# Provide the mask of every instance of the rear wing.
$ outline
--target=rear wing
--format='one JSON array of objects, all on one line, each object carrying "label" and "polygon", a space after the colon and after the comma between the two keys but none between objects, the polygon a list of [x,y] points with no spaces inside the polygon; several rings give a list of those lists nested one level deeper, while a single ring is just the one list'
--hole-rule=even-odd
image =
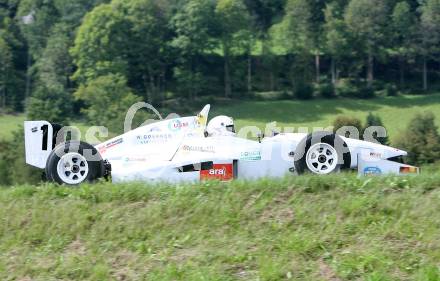
[{"label": "rear wing", "polygon": [[52,124],[46,121],[25,121],[24,124],[25,146],[26,163],[32,166],[44,169],[46,165],[46,162],[49,156],[56,144],[56,136],[58,132],[61,128],[61,126],[57,124]]}]

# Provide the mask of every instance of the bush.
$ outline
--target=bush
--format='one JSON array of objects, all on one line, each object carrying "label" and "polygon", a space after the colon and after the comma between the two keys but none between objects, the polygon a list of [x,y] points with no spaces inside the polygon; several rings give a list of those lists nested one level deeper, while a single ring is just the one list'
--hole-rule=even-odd
[{"label": "bush", "polygon": [[[345,116],[338,116],[333,122],[332,126],[334,127],[334,131],[336,132],[343,127],[353,127],[357,128],[358,132],[359,132],[357,137],[359,137],[360,138],[362,130],[362,124],[361,120],[358,119],[353,117]],[[356,138],[356,136],[352,135],[349,134],[351,133],[345,132],[346,133],[342,136]]]},{"label": "bush", "polygon": [[367,87],[367,86],[365,82],[351,79],[340,79],[336,85],[335,90],[336,94],[343,97],[357,98],[366,99],[375,97],[375,91],[374,87]]},{"label": "bush", "polygon": [[[379,116],[375,115],[374,115],[370,112],[366,119],[365,129],[367,129],[368,128],[372,126],[377,126],[384,127],[383,123]],[[388,136],[384,137],[377,137],[377,133],[375,131],[372,136],[380,143],[384,145],[390,144],[389,143],[389,141]],[[365,132],[366,131],[364,129],[364,134]]]},{"label": "bush", "polygon": [[336,95],[343,97],[354,97],[358,91],[358,88],[356,84],[350,79],[340,79],[336,85],[335,86],[335,91]]},{"label": "bush", "polygon": [[395,146],[403,149],[408,152],[408,160],[417,164],[433,163],[439,159],[440,155],[440,137],[438,133],[438,128],[435,124],[435,116],[431,113],[424,114],[418,114],[411,120],[407,128],[399,137],[396,142]]},{"label": "bush", "polygon": [[128,86],[124,76],[117,74],[112,74],[99,77],[92,81],[86,86],[80,86],[78,90],[75,94],[76,98],[84,101],[88,108],[82,110],[86,115],[90,123],[97,126],[106,126],[110,132],[117,133],[122,133],[125,117],[127,112],[130,107],[141,99],[133,94]]},{"label": "bush", "polygon": [[318,96],[325,98],[334,98],[336,97],[335,92],[335,88],[333,84],[331,83],[323,83],[325,84],[321,84],[317,85],[316,91]]},{"label": "bush", "polygon": [[385,92],[387,96],[397,96],[398,94],[398,90],[396,86],[392,84],[387,84],[385,88]]},{"label": "bush", "polygon": [[373,88],[365,86],[361,87],[360,87],[356,94],[356,96],[357,98],[366,99],[374,98],[375,96],[375,92]]},{"label": "bush", "polygon": [[31,120],[47,120],[51,122],[67,125],[69,125],[68,118],[71,114],[72,108],[72,97],[70,93],[66,92],[61,89],[58,91],[52,89],[48,89],[44,87],[40,87],[35,93],[29,100],[26,107],[27,111],[27,117]]},{"label": "bush", "polygon": [[25,183],[34,184],[40,182],[42,178],[42,171],[36,168],[30,166],[25,163],[25,149],[23,129],[22,127],[13,133],[13,140],[9,141],[0,141],[0,185],[25,184]]},{"label": "bush", "polygon": [[305,100],[313,98],[313,88],[310,84],[303,82],[298,82],[294,85],[293,91],[294,97],[298,99]]}]

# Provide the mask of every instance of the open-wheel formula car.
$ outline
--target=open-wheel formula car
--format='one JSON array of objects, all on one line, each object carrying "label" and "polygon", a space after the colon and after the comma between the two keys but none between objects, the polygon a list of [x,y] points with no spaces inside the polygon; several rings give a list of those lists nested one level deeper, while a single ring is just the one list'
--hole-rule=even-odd
[{"label": "open-wheel formula car", "polygon": [[408,154],[401,150],[371,142],[342,137],[331,132],[299,133],[277,133],[255,140],[241,138],[236,135],[232,118],[225,116],[217,116],[207,123],[210,106],[208,105],[196,116],[186,117],[164,120],[137,128],[119,136],[94,146],[84,142],[76,141],[57,142],[57,134],[61,128],[46,121],[25,121],[25,135],[26,157],[27,164],[43,169],[48,180],[61,184],[74,185],[104,177],[110,178],[114,182],[130,181],[169,182],[195,181],[213,179],[225,181],[235,179],[256,179],[264,177],[281,177],[288,174],[297,175],[308,173],[323,175],[338,172],[345,169],[357,169],[359,174],[366,175],[419,173],[419,168],[401,163],[398,159]]}]

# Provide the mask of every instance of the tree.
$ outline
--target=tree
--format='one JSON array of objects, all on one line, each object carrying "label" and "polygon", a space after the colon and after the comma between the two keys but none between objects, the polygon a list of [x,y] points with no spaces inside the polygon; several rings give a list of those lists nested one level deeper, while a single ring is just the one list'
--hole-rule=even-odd
[{"label": "tree", "polygon": [[310,8],[311,14],[311,26],[312,40],[313,52],[315,56],[315,67],[316,83],[320,83],[320,57],[325,45],[325,40],[322,35],[323,35],[324,25],[325,19],[325,15],[324,13],[326,5],[325,6],[326,0],[317,0],[313,1],[309,1]]},{"label": "tree", "polygon": [[188,0],[181,10],[176,13],[172,20],[172,23],[176,36],[172,41],[172,46],[178,50],[180,56],[178,60],[179,64],[175,69],[175,75],[180,84],[188,93],[190,99],[194,99],[200,92],[203,75],[199,67],[198,60],[202,55],[213,49],[215,45],[213,40],[219,32],[215,23],[215,7],[213,2],[209,0]]},{"label": "tree", "polygon": [[[373,126],[382,127],[384,127],[383,123],[380,117],[376,115],[375,115],[370,112],[367,117],[366,120],[365,128],[366,129]],[[378,137],[378,136],[377,132],[373,132],[373,137],[380,143],[384,145],[388,145],[389,143],[389,141],[388,136],[384,137]],[[365,130],[364,131],[365,134]]]},{"label": "tree", "polygon": [[405,81],[405,64],[407,57],[411,54],[412,50],[412,44],[414,32],[414,18],[411,9],[410,5],[405,1],[396,4],[393,11],[392,16],[393,38],[393,53],[397,56],[399,61],[400,75],[400,84],[403,88]]},{"label": "tree", "polygon": [[105,4],[97,7],[85,16],[82,24],[79,28],[75,40],[74,45],[71,49],[71,54],[77,69],[73,76],[74,80],[81,84],[86,84],[90,81],[102,76],[119,73],[125,76],[127,72],[126,50],[129,43],[127,36],[127,30],[129,30],[129,26],[123,17],[122,13],[110,4]]},{"label": "tree", "polygon": [[[286,0],[244,0],[245,3],[253,22],[251,30],[253,31],[255,39],[259,40],[261,43],[261,55],[260,55],[262,64],[269,69],[269,73],[268,77],[270,86],[268,87],[272,92],[275,88],[275,67],[274,63],[275,61],[271,43],[271,38],[269,35],[270,28],[279,20],[280,20],[285,7]],[[252,73],[251,48],[253,46],[249,46],[248,55],[248,90],[252,88],[250,78],[250,74]]]},{"label": "tree", "polygon": [[[334,129],[335,133],[336,132],[344,127],[350,127],[350,129],[354,128],[358,131],[356,132],[346,131],[344,136],[347,137],[356,138],[360,138],[361,134],[362,126],[362,121],[357,118],[352,117],[348,116],[337,116],[335,120],[333,121],[332,125]],[[357,135],[351,135],[351,133],[357,133]]]},{"label": "tree", "polygon": [[326,6],[325,11],[325,23],[324,27],[325,33],[325,44],[327,53],[331,56],[331,79],[333,84],[336,84],[338,80],[338,65],[342,59],[348,51],[348,40],[346,32],[346,26],[344,21],[340,12],[342,9],[333,3],[331,3]]},{"label": "tree", "polygon": [[440,0],[425,0],[420,8],[421,15],[420,18],[420,29],[419,31],[421,35],[420,49],[423,60],[423,89],[426,90],[428,89],[428,69],[427,64],[428,60],[431,56],[435,56],[440,49],[439,47],[440,39]]},{"label": "tree", "polygon": [[245,5],[241,0],[218,0],[216,8],[216,16],[220,29],[220,33],[219,35],[223,51],[224,65],[224,69],[225,97],[231,97],[232,91],[232,87],[230,70],[232,57],[234,53],[234,47],[236,51],[235,55],[247,47],[248,42],[250,39],[250,34],[249,25],[250,18]]},{"label": "tree", "polygon": [[140,98],[134,95],[129,87],[128,88],[126,78],[119,74],[109,74],[104,76],[98,77],[90,81],[86,86],[81,85],[75,95],[76,98],[84,102],[87,107],[82,110],[85,114],[89,122],[95,125],[106,126],[110,132],[117,133],[122,133],[126,113],[129,108],[135,103],[140,101]]},{"label": "tree", "polygon": [[439,160],[440,156],[440,137],[438,133],[438,128],[435,124],[435,116],[429,112],[425,114],[418,114],[412,119],[404,132],[399,137],[396,142],[395,146],[404,149],[408,152],[408,160],[411,162],[421,164],[432,163]]},{"label": "tree", "polygon": [[0,105],[3,111],[6,111],[7,99],[8,91],[8,87],[12,72],[13,72],[13,62],[12,53],[10,48],[6,41],[0,37],[0,87],[1,103]]},{"label": "tree", "polygon": [[12,134],[12,140],[8,141],[0,140],[0,185],[25,184],[38,184],[42,179],[42,174],[41,170],[26,164],[25,153],[25,143],[23,131],[23,127],[20,125]]},{"label": "tree", "polygon": [[307,0],[289,0],[286,6],[285,15],[282,24],[285,43],[287,48],[294,57],[294,61],[292,67],[292,82],[294,89],[296,83],[305,83],[310,82],[311,79],[309,63],[310,59],[310,51],[313,47],[313,38],[311,22],[311,14],[310,7]]},{"label": "tree", "polygon": [[371,87],[374,79],[374,61],[378,56],[384,45],[384,39],[386,38],[387,14],[387,6],[385,1],[381,0],[352,0],[347,7],[345,15],[345,21],[350,30],[355,36],[359,43],[361,48],[365,49],[367,57],[367,81],[368,87]]},{"label": "tree", "polygon": [[[171,32],[169,26],[170,14],[169,1],[152,0],[118,1],[115,4],[116,9],[123,11],[123,16],[130,27],[127,34],[129,43],[126,52],[127,61],[129,66],[128,83],[140,92],[145,94],[147,100],[153,103],[157,101],[159,104],[163,100],[161,87],[164,82],[166,69],[170,55],[170,49],[167,43],[171,38]],[[139,84],[137,81],[143,81]]]},{"label": "tree", "polygon": [[67,26],[58,23],[49,39],[46,47],[36,65],[37,71],[36,91],[30,99],[27,108],[28,118],[35,120],[49,120],[52,122],[67,124],[68,120],[71,115],[72,103],[70,75],[72,74],[71,59],[69,54],[70,38],[65,34],[68,34]]}]

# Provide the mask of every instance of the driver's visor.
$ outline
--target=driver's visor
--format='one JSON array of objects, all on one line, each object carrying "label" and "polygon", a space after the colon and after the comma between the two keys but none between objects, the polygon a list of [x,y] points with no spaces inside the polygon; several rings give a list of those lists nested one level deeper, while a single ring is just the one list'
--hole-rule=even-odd
[{"label": "driver's visor", "polygon": [[228,125],[227,127],[226,125],[226,130],[230,132],[235,133],[235,129],[234,125]]}]

